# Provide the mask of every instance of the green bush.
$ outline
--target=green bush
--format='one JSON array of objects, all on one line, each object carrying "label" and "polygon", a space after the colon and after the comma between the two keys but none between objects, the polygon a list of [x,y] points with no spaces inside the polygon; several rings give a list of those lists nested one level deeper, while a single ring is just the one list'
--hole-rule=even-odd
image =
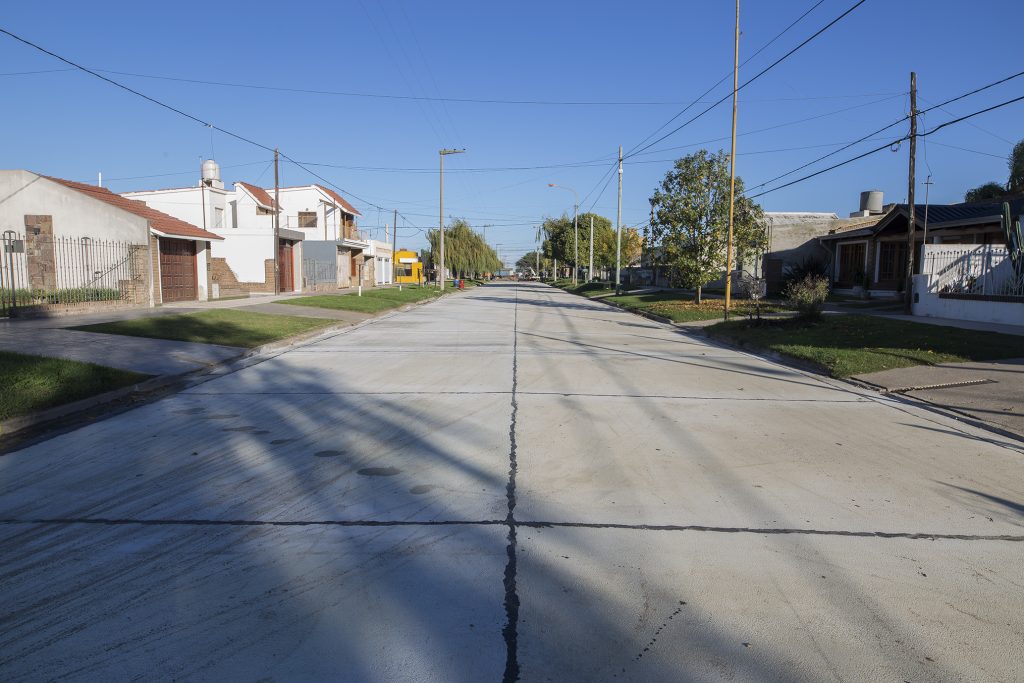
[{"label": "green bush", "polygon": [[798,317],[805,320],[815,320],[820,318],[824,304],[829,296],[829,279],[823,275],[807,274],[801,279],[790,283],[786,290],[786,298],[788,303],[798,311]]}]

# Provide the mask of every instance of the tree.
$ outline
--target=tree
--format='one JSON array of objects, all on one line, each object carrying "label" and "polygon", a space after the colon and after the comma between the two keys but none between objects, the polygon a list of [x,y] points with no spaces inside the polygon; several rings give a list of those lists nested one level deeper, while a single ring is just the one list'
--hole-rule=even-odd
[{"label": "tree", "polygon": [[967,191],[964,198],[964,202],[976,202],[999,199],[1007,193],[1004,186],[996,182],[992,181]]},{"label": "tree", "polygon": [[[657,262],[669,266],[673,284],[695,289],[697,303],[701,301],[702,287],[723,275],[726,265],[730,187],[728,157],[722,150],[714,154],[701,150],[693,154],[678,159],[650,200],[652,208],[652,220],[649,229],[650,247],[657,250]],[[742,178],[736,177],[733,241],[734,258],[738,260],[751,253],[763,251],[767,243],[767,228],[761,208],[743,195]]]},{"label": "tree", "polygon": [[[527,253],[518,260],[515,265],[516,270],[522,272],[535,272],[537,267],[538,259],[538,252],[535,250]],[[542,253],[539,260],[541,271],[551,268],[550,260],[545,258]],[[539,276],[541,273],[535,273]]]},{"label": "tree", "polygon": [[[615,232],[610,220],[597,214],[583,213],[578,216],[578,267],[586,268],[589,263],[590,233],[590,221],[592,216],[594,223],[594,261],[595,271],[603,268],[614,267],[615,259]],[[542,253],[545,258],[555,259],[564,264],[573,264],[575,253],[574,246],[575,234],[572,217],[564,215],[558,218],[545,218],[542,228],[544,238]]]},{"label": "tree", "polygon": [[1008,163],[1010,172],[1007,184],[1008,191],[1013,194],[1024,192],[1024,140],[1020,140],[1013,148]]},{"label": "tree", "polygon": [[[480,234],[472,230],[468,222],[463,219],[453,219],[450,226],[445,228],[445,265],[455,275],[463,277],[480,275],[502,269],[502,264],[495,251],[485,242]],[[433,256],[440,253],[440,235],[437,229],[427,231],[427,238],[431,248],[431,261],[436,267],[437,261]]]},{"label": "tree", "polygon": [[641,257],[644,241],[642,236],[637,228],[624,228],[622,229],[621,250],[621,264],[623,268],[639,263]]},{"label": "tree", "polygon": [[965,202],[974,202],[996,200],[1011,194],[1018,194],[1024,192],[1024,140],[1020,140],[1012,149],[1008,159],[1009,176],[1005,185],[992,181],[971,189],[965,193]]}]

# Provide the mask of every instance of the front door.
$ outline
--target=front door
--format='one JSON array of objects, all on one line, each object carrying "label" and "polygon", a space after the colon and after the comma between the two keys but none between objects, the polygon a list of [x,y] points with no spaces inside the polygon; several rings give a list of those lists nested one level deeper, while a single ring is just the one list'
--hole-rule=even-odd
[{"label": "front door", "polygon": [[172,239],[160,237],[159,242],[159,252],[161,291],[162,302],[192,301],[197,299],[197,288],[196,243],[189,240]]},{"label": "front door", "polygon": [[280,240],[278,250],[279,288],[281,292],[290,292],[294,290],[293,248],[293,243],[286,240]]}]

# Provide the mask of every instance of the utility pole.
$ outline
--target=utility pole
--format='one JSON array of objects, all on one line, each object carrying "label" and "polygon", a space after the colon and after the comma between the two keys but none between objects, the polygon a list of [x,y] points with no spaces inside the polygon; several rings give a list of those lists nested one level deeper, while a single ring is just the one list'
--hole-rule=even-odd
[{"label": "utility pole", "polygon": [[616,263],[615,288],[617,295],[620,291],[621,251],[621,223],[622,201],[622,177],[623,169],[622,165],[623,159],[622,147],[620,144],[618,152],[618,196],[616,222]]},{"label": "utility pole", "polygon": [[574,255],[573,282],[574,286],[578,284],[578,210],[579,206],[578,201],[574,205]]},{"label": "utility pole", "polygon": [[735,204],[735,168],[738,89],[738,65],[740,30],[739,16],[740,8],[740,0],[736,0],[735,16],[734,69],[732,108],[732,121],[730,167],[730,198],[728,224],[727,251],[724,318],[728,319],[731,303],[731,282]]},{"label": "utility pole", "polygon": [[274,198],[273,217],[274,239],[273,249],[274,263],[274,294],[280,294],[280,279],[279,246],[280,242],[279,209],[279,151],[275,147],[274,154]]},{"label": "utility pole", "polygon": [[589,255],[588,278],[588,282],[593,281],[593,251],[594,229],[594,223],[593,214],[590,217],[590,234]]},{"label": "utility pole", "polygon": [[536,235],[536,243],[537,245],[535,251],[536,269],[536,273],[539,281],[541,279],[540,262],[540,229],[538,228]]},{"label": "utility pole", "polygon": [[438,273],[437,277],[441,291],[443,291],[445,283],[445,267],[444,218],[444,185],[443,181],[444,173],[444,158],[446,155],[464,153],[466,150],[446,149],[439,150],[440,166],[439,187],[440,185],[439,220],[440,264],[434,264],[438,269]]},{"label": "utility pole", "polygon": [[390,284],[395,284],[396,276],[397,234],[397,209],[394,209],[394,213],[392,231],[393,229],[392,250],[392,257],[391,261],[392,269],[392,279]]},{"label": "utility pole", "polygon": [[933,183],[931,174],[928,174],[925,182],[923,183],[926,187],[926,195],[924,215],[922,250],[922,256],[921,263],[923,269],[924,265],[925,250],[927,244],[928,228],[928,217],[929,201],[930,187]]},{"label": "utility pole", "polygon": [[914,235],[915,231],[915,204],[917,115],[916,101],[917,91],[916,71],[910,73],[910,126],[909,149],[908,198],[908,222],[906,276],[904,290],[904,312],[908,315],[912,314],[913,294]]}]

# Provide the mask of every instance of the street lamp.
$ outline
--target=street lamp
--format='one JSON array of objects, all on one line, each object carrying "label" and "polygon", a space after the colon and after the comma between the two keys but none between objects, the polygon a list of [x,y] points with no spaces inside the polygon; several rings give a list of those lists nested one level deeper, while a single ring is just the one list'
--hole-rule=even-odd
[{"label": "street lamp", "polygon": [[439,179],[440,193],[439,204],[440,260],[438,280],[441,289],[443,292],[445,281],[445,265],[444,232],[444,185],[443,181],[444,167],[444,157],[451,154],[465,153],[465,149],[460,150],[452,149],[439,149],[440,169]]},{"label": "street lamp", "polygon": [[567,190],[573,193],[575,199],[574,208],[574,258],[573,281],[574,285],[578,284],[577,276],[578,270],[578,211],[579,203],[578,194],[574,189],[549,182],[548,187]]}]

